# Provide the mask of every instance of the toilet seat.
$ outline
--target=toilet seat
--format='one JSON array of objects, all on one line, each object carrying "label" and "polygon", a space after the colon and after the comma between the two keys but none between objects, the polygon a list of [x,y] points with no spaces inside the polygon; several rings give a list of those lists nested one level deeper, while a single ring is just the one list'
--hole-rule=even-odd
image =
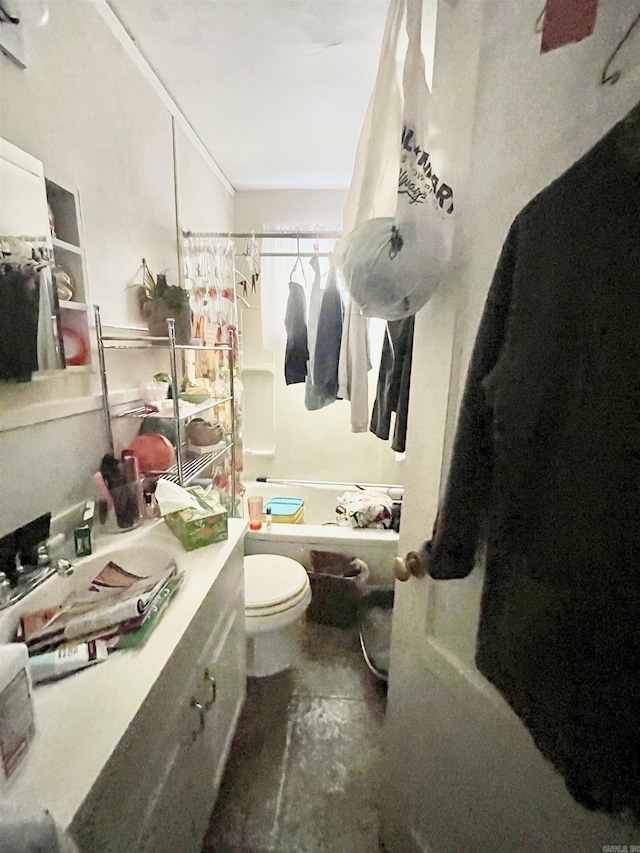
[{"label": "toilet seat", "polygon": [[269,554],[258,554],[244,557],[245,618],[269,616],[295,608],[309,596],[310,586],[307,574],[303,566],[295,560],[284,556]]}]

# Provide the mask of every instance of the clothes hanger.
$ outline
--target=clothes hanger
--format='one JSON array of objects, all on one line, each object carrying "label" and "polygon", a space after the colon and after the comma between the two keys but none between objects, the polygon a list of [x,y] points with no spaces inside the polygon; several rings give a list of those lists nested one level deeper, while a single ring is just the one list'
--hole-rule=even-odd
[{"label": "clothes hanger", "polygon": [[293,267],[289,276],[290,282],[294,281],[293,277],[299,263],[301,273],[304,280],[304,288],[306,289],[308,285],[307,279],[305,274],[304,267],[300,253],[300,245],[299,238],[297,238],[297,256]]},{"label": "clothes hanger", "polygon": [[234,265],[234,281],[236,287],[241,286],[242,288],[242,296],[245,300],[248,295],[248,281],[246,276]]},{"label": "clothes hanger", "polygon": [[255,232],[253,232],[249,245],[250,256],[252,265],[251,280],[251,287],[252,293],[256,293],[256,285],[261,272],[260,263],[260,257],[258,245],[255,236]]},{"label": "clothes hanger", "polygon": [[537,19],[534,26],[534,32],[537,34],[541,34],[543,30],[543,21],[547,6],[547,3],[545,2],[544,6]]},{"label": "clothes hanger", "polygon": [[3,4],[0,2],[0,22],[5,23],[10,23],[16,25],[20,24],[20,18],[17,17],[11,14],[5,9]]},{"label": "clothes hanger", "polygon": [[256,287],[260,274],[259,253],[254,231],[251,237],[246,238],[245,250],[242,254],[248,270],[248,276],[251,280],[251,293],[256,294]]},{"label": "clothes hanger", "polygon": [[317,234],[315,240],[313,244],[313,253],[309,261],[309,264],[314,273],[314,284],[316,280],[316,277],[321,278],[320,271],[319,244],[318,238]]},{"label": "clothes hanger", "polygon": [[619,81],[622,72],[616,70],[609,75],[609,69],[612,62],[639,22],[640,24],[640,12],[639,12],[614,50],[605,64],[601,77],[600,85],[613,85]]},{"label": "clothes hanger", "polygon": [[301,266],[301,259],[298,255],[295,260],[294,264],[289,275],[289,278],[291,282],[292,280],[299,263]]}]

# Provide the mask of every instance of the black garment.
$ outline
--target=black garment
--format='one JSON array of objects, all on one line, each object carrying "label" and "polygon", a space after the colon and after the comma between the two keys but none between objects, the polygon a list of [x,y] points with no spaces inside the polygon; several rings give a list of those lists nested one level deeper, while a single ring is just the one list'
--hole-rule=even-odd
[{"label": "black garment", "polygon": [[307,372],[308,351],[306,317],[306,303],[304,289],[298,282],[289,281],[289,296],[287,304],[285,319],[285,326],[287,334],[287,339],[285,351],[285,380],[287,385],[304,382]]},{"label": "black garment", "polygon": [[314,361],[314,377],[308,377],[305,392],[305,407],[309,410],[317,410],[331,404],[337,399],[338,385],[338,368],[342,334],[344,310],[341,297],[334,276],[330,272],[326,287],[323,293],[318,321]]},{"label": "black garment", "polygon": [[37,341],[39,308],[38,288],[32,277],[25,274],[15,267],[7,264],[0,266],[0,380],[31,381],[33,371],[38,371]]},{"label": "black garment", "polygon": [[404,452],[405,448],[407,424],[415,315],[409,317],[387,322],[381,357],[377,387],[377,394],[371,416],[370,431],[383,440],[387,440],[389,436],[392,411],[396,413],[392,449],[397,452]]},{"label": "black garment", "polygon": [[533,199],[516,218],[507,237],[489,293],[469,369],[447,488],[431,541],[425,546],[430,573],[434,578],[461,578],[472,570],[478,545],[486,541],[486,565],[476,658],[480,671],[494,683],[527,725],[538,747],[563,775],[570,793],[584,806],[616,813],[628,807],[640,818],[640,147],[640,105],[572,168]]}]

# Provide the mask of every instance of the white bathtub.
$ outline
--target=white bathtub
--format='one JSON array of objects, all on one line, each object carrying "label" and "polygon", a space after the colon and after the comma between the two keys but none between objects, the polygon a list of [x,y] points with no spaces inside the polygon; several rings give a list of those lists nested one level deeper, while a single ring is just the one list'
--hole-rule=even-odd
[{"label": "white bathtub", "polygon": [[305,524],[291,524],[273,523],[271,532],[267,533],[265,526],[259,531],[247,531],[245,538],[245,554],[272,553],[292,557],[307,566],[309,550],[321,550],[347,554],[360,558],[366,562],[370,570],[370,583],[375,584],[393,584],[393,561],[397,554],[398,534],[391,530],[359,529],[338,526],[335,522],[335,510],[337,499],[348,487],[308,484],[302,485],[281,485],[252,481],[244,484],[246,489],[244,496],[246,515],[246,499],[251,496],[262,496],[265,503],[273,497],[298,497],[304,500]]}]

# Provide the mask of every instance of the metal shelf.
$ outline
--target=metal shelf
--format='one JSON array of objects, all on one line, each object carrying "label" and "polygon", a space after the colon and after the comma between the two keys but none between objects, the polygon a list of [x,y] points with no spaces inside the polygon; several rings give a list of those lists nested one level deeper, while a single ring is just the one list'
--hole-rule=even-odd
[{"label": "metal shelf", "polygon": [[205,351],[229,352],[232,347],[228,344],[219,344],[207,346],[194,345],[172,344],[169,338],[164,336],[130,336],[126,335],[102,335],[102,341],[105,349],[142,349],[146,348],[163,349],[174,349],[177,351],[193,351],[198,352]]},{"label": "metal shelf", "polygon": [[[191,481],[196,477],[211,464],[221,457],[233,447],[231,442],[223,448],[215,452],[203,454],[183,461],[183,480],[186,484]],[[171,481],[180,484],[180,479],[177,467],[174,465],[165,472],[161,473],[160,477]]]},{"label": "metal shelf", "polygon": [[[205,469],[223,455],[230,451],[231,481],[231,506],[236,507],[236,440],[237,428],[234,383],[235,356],[233,342],[211,346],[179,345],[175,339],[175,321],[171,318],[167,320],[168,337],[149,336],[141,327],[108,325],[109,333],[104,332],[99,306],[95,306],[94,311],[103,398],[103,410],[110,449],[115,452],[111,420],[116,418],[131,417],[149,417],[162,418],[174,421],[177,435],[176,450],[176,464],[166,472],[156,472],[159,476],[185,487]],[[213,398],[194,406],[187,414],[173,413],[167,414],[156,412],[150,413],[146,411],[142,402],[130,405],[123,411],[110,407],[105,354],[107,349],[146,349],[169,350],[171,391],[174,402],[179,400],[177,351],[201,352],[206,351],[227,352],[229,374],[229,396],[220,398]],[[228,443],[219,450],[190,459],[186,458],[182,423],[197,414],[223,404],[230,404],[230,415],[231,427]]]},{"label": "metal shelf", "polygon": [[[176,419],[175,413],[149,412],[145,410],[145,404],[140,400],[140,404],[134,408],[129,408],[119,412],[118,407],[113,407],[110,411],[110,416],[117,419],[129,417],[140,418]],[[211,408],[231,402],[233,398],[230,396],[222,398],[212,398],[208,401],[194,406],[188,413],[178,414],[177,420],[183,421]]]}]

